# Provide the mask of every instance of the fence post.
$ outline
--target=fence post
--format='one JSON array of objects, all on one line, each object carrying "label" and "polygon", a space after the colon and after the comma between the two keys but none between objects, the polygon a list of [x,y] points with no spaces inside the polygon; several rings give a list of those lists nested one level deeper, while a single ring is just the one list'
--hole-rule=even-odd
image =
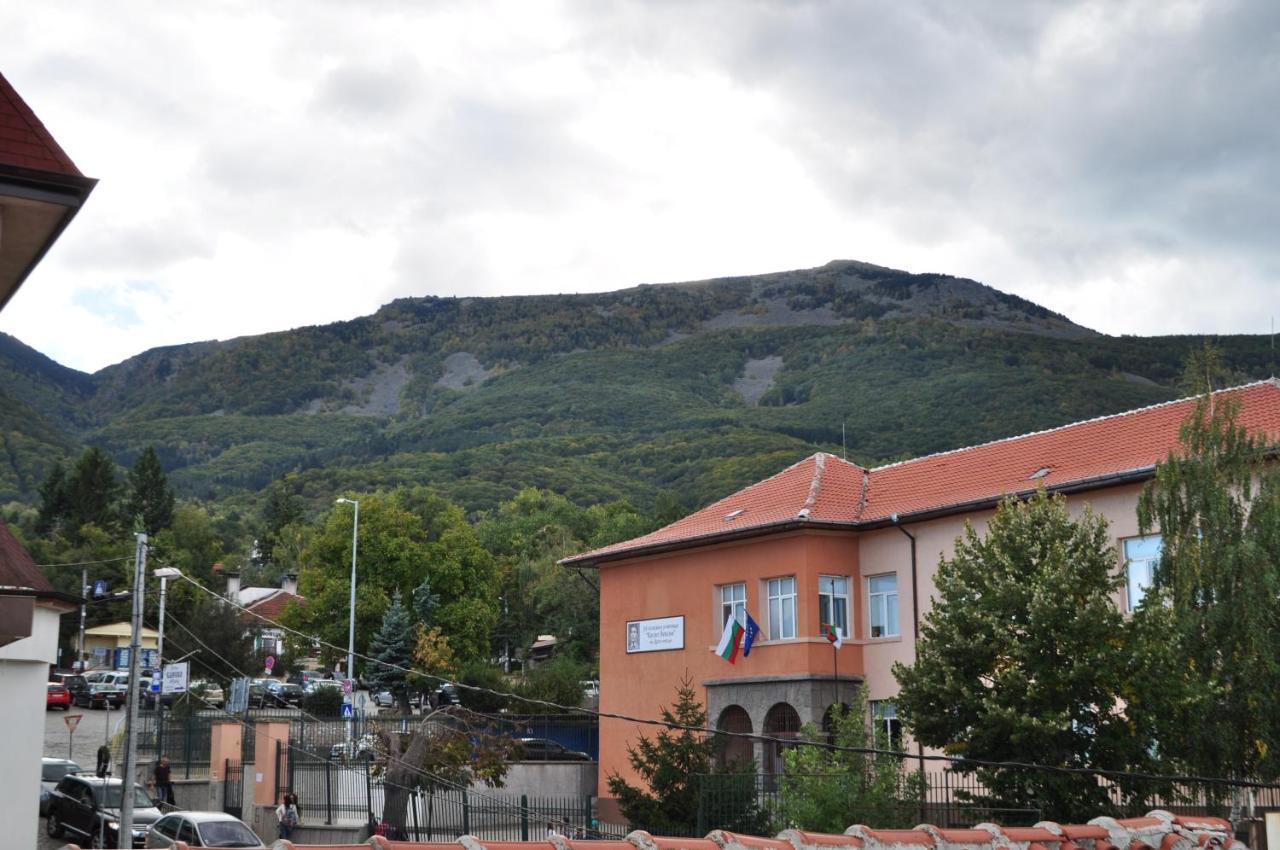
[{"label": "fence post", "polygon": [[583,796],[583,835],[585,836],[592,825],[592,807],[591,796]]},{"label": "fence post", "polygon": [[326,825],[332,825],[332,800],[331,767],[331,760],[325,760],[326,807]]},{"label": "fence post", "polygon": [[[421,841],[420,830],[419,805],[421,794],[421,789],[414,787],[410,793],[410,801],[412,806],[414,829],[414,841]],[[385,803],[384,805],[384,816],[385,814]]]},{"label": "fence post", "polygon": [[281,799],[284,791],[286,787],[293,787],[290,785],[286,786],[284,778],[281,774],[282,742],[276,739],[275,746],[275,766],[274,775],[276,780],[275,799]]},{"label": "fence post", "polygon": [[469,797],[466,788],[462,788],[462,793],[463,834],[470,834],[470,822]]},{"label": "fence post", "polygon": [[434,811],[434,800],[435,794],[434,790],[429,793],[428,800],[427,827],[427,842],[432,841],[433,835]]},{"label": "fence post", "polygon": [[[372,790],[369,759],[366,757],[363,761],[365,769],[366,787],[366,797],[368,814],[370,823],[376,823],[372,808]],[[385,801],[384,803],[384,815],[385,813]]]},{"label": "fence post", "polygon": [[529,841],[529,818],[528,799],[527,795],[522,794],[520,799],[521,811],[521,841]]}]

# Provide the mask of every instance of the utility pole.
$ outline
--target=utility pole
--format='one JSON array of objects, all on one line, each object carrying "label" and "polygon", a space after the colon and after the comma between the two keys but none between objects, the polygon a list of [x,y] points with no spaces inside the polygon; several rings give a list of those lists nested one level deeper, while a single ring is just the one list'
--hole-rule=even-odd
[{"label": "utility pole", "polygon": [[138,713],[138,680],[140,665],[141,637],[147,546],[147,534],[140,532],[136,534],[135,574],[134,578],[129,671],[127,690],[127,712],[124,761],[121,778],[122,786],[122,798],[120,824],[118,835],[121,848],[131,848],[133,844],[134,787],[136,768],[136,737]]},{"label": "utility pole", "polygon": [[79,625],[78,648],[79,674],[84,675],[86,667],[84,652],[84,642],[86,622],[86,615],[87,597],[89,589],[87,583],[87,568],[82,568],[81,599]]}]

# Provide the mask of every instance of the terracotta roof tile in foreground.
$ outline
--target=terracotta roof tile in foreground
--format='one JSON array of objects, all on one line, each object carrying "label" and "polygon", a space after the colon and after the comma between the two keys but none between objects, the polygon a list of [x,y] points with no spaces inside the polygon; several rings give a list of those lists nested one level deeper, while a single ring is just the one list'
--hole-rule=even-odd
[{"label": "terracotta roof tile in foreground", "polygon": [[0,588],[41,592],[53,592],[53,587],[26,550],[11,532],[6,524],[0,519]]},{"label": "terracotta roof tile in foreground", "polygon": [[[710,542],[737,534],[805,523],[861,525],[885,522],[897,513],[901,518],[990,501],[1006,494],[1028,492],[1041,485],[1051,488],[1104,484],[1107,478],[1148,472],[1177,447],[1180,427],[1197,402],[1192,397],[867,470],[826,453],[818,453],[653,533],[568,558],[564,562],[581,564],[668,548]],[[1222,391],[1215,396],[1239,401],[1239,425],[1280,442],[1280,385],[1273,379]]]},{"label": "terracotta roof tile in foreground", "polygon": [[4,77],[0,73],[0,163],[25,168],[77,176],[82,176],[78,169],[35,114]]}]

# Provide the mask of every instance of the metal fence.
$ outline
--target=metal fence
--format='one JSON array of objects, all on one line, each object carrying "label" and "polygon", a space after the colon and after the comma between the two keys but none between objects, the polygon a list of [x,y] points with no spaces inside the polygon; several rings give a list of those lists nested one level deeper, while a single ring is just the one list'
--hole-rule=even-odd
[{"label": "metal fence", "polygon": [[[492,840],[527,840],[544,836],[549,829],[570,837],[599,837],[592,824],[592,801],[590,797],[539,798],[487,790],[451,789],[428,791],[412,789],[406,812],[406,832],[416,840],[453,839],[466,833]],[[277,774],[280,778],[277,800],[287,791],[297,795],[299,812],[303,823],[344,824],[379,822],[383,819],[386,791],[384,778],[367,759],[317,759],[276,744]]]}]

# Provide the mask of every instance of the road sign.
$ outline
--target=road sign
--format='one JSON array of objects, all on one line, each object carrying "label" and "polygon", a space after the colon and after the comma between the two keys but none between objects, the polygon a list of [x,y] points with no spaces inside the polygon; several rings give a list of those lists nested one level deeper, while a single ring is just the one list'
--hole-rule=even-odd
[{"label": "road sign", "polygon": [[157,679],[153,679],[150,684],[150,691],[153,693],[159,693],[161,690],[161,682]]},{"label": "road sign", "polygon": [[96,599],[104,596],[107,594],[107,585],[105,580],[95,580],[93,587],[93,594]]},{"label": "road sign", "polygon": [[354,682],[350,679],[343,679],[343,692],[348,695],[353,693],[354,689]]},{"label": "road sign", "polygon": [[189,668],[189,662],[179,662],[173,664],[165,665],[162,671],[162,693],[170,694],[186,692],[188,686]]},{"label": "road sign", "polygon": [[65,723],[70,732],[74,733],[83,716],[80,714],[70,715],[68,714],[63,717]]},{"label": "road sign", "polygon": [[248,678],[240,677],[231,681],[230,695],[227,704],[227,711],[231,713],[243,713],[247,708],[248,698],[249,682]]},{"label": "road sign", "polygon": [[343,719],[349,719],[353,717],[353,706],[349,703],[342,703],[341,715]]},{"label": "road sign", "polygon": [[275,659],[273,655],[268,655],[265,660],[265,668],[269,674],[273,668],[275,664]]}]

